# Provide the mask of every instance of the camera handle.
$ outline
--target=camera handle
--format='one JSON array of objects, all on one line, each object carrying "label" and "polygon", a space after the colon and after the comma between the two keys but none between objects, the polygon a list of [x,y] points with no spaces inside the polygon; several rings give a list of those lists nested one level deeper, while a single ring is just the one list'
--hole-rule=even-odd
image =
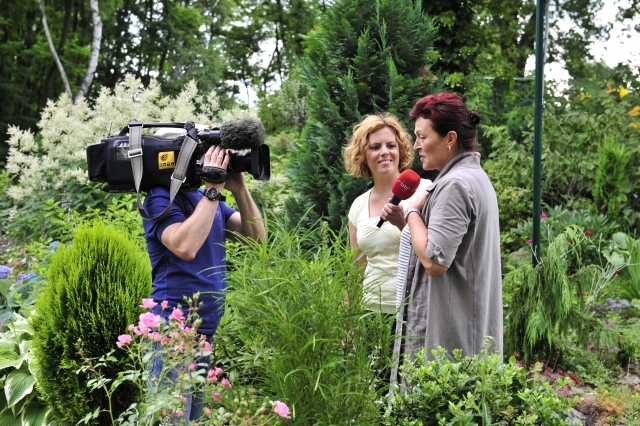
[{"label": "camera handle", "polygon": [[[193,122],[179,123],[158,123],[144,124],[134,120],[121,130],[120,135],[124,136],[128,130],[129,136],[129,150],[128,155],[131,161],[132,169],[137,197],[137,206],[139,213],[143,219],[156,221],[165,217],[170,213],[173,201],[180,189],[186,178],[188,164],[198,144],[197,137],[197,130]],[[179,152],[174,171],[171,177],[169,204],[163,212],[156,216],[152,217],[147,214],[140,200],[140,192],[139,190],[143,172],[142,147],[142,131],[143,127],[173,127],[186,129],[187,131]]]}]

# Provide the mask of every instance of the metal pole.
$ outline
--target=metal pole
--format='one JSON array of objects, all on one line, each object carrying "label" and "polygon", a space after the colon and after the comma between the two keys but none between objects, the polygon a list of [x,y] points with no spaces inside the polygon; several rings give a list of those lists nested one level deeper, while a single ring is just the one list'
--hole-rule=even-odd
[{"label": "metal pole", "polygon": [[540,240],[541,200],[541,180],[542,132],[542,117],[543,109],[542,104],[544,88],[544,70],[545,54],[544,50],[545,10],[545,4],[546,0],[537,0],[536,5],[536,37],[535,48],[536,61],[535,74],[535,94],[534,103],[535,107],[534,118],[533,179],[533,236],[532,240],[533,256],[533,266],[535,267],[539,263],[541,251]]}]

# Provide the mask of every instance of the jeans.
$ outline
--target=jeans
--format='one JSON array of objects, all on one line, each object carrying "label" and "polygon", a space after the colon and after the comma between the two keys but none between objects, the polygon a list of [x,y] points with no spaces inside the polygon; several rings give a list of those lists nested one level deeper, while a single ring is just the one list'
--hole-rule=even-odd
[{"label": "jeans", "polygon": [[[189,422],[200,418],[202,414],[204,406],[204,392],[191,388],[182,395],[186,400],[183,412],[184,425],[188,426]],[[184,370],[187,366],[181,365],[168,372],[163,380],[159,385],[151,381],[153,377],[159,377],[162,373],[164,362],[164,355],[161,354],[150,360],[150,366],[151,374],[148,384],[150,390],[154,390],[158,386],[165,386],[169,382],[175,381],[179,377],[180,370]],[[197,358],[196,364],[204,363],[206,366],[205,378],[209,370],[210,360],[210,356]],[[153,342],[153,348],[154,352],[160,352],[162,349],[161,342]],[[178,417],[174,417],[172,422],[173,426],[179,426],[180,422]],[[211,344],[213,340],[211,336],[206,339]]]}]

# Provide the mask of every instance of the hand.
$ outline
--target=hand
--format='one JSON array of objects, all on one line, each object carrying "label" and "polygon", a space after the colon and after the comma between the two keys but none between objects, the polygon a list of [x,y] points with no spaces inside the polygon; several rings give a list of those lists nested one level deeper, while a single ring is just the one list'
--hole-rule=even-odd
[{"label": "hand", "polygon": [[[204,157],[203,166],[208,166],[221,168],[225,170],[227,169],[229,161],[229,156],[227,154],[225,149],[218,145],[219,146],[211,146],[206,152]],[[219,191],[222,191],[225,186],[225,183],[215,183],[205,182],[206,188],[215,188]]]},{"label": "hand", "polygon": [[[235,195],[239,191],[246,188],[246,184],[244,174],[235,172],[231,177],[227,176],[226,188],[230,191]],[[230,149],[227,153],[228,158],[234,153]]]},{"label": "hand", "polygon": [[381,218],[395,226],[399,229],[402,230],[406,224],[406,222],[404,219],[404,208],[400,205],[395,205],[391,203],[388,203],[383,206],[380,215]]},{"label": "hand", "polygon": [[415,208],[419,211],[423,211],[422,210],[430,194],[429,192],[425,192],[423,195],[419,196],[415,202],[411,205],[411,208]]}]

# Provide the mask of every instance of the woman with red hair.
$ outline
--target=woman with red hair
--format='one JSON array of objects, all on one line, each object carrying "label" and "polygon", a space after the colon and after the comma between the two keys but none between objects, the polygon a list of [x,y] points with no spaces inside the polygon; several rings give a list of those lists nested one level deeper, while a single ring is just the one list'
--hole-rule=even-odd
[{"label": "woman with red hair", "polygon": [[413,148],[418,154],[424,170],[439,170],[439,175],[407,210],[405,216],[408,225],[403,232],[404,249],[409,252],[408,264],[399,266],[399,270],[407,270],[400,283],[404,304],[397,320],[397,333],[400,337],[396,341],[395,352],[410,360],[417,349],[428,346],[428,353],[438,345],[450,351],[460,348],[464,356],[477,354],[484,346],[486,335],[494,339],[492,351],[502,353],[503,322],[499,225],[497,197],[487,175],[480,166],[480,155],[476,148],[478,125],[482,117],[477,110],[469,109],[458,95],[448,93],[425,96],[416,103],[409,115],[415,119],[415,143]]}]

